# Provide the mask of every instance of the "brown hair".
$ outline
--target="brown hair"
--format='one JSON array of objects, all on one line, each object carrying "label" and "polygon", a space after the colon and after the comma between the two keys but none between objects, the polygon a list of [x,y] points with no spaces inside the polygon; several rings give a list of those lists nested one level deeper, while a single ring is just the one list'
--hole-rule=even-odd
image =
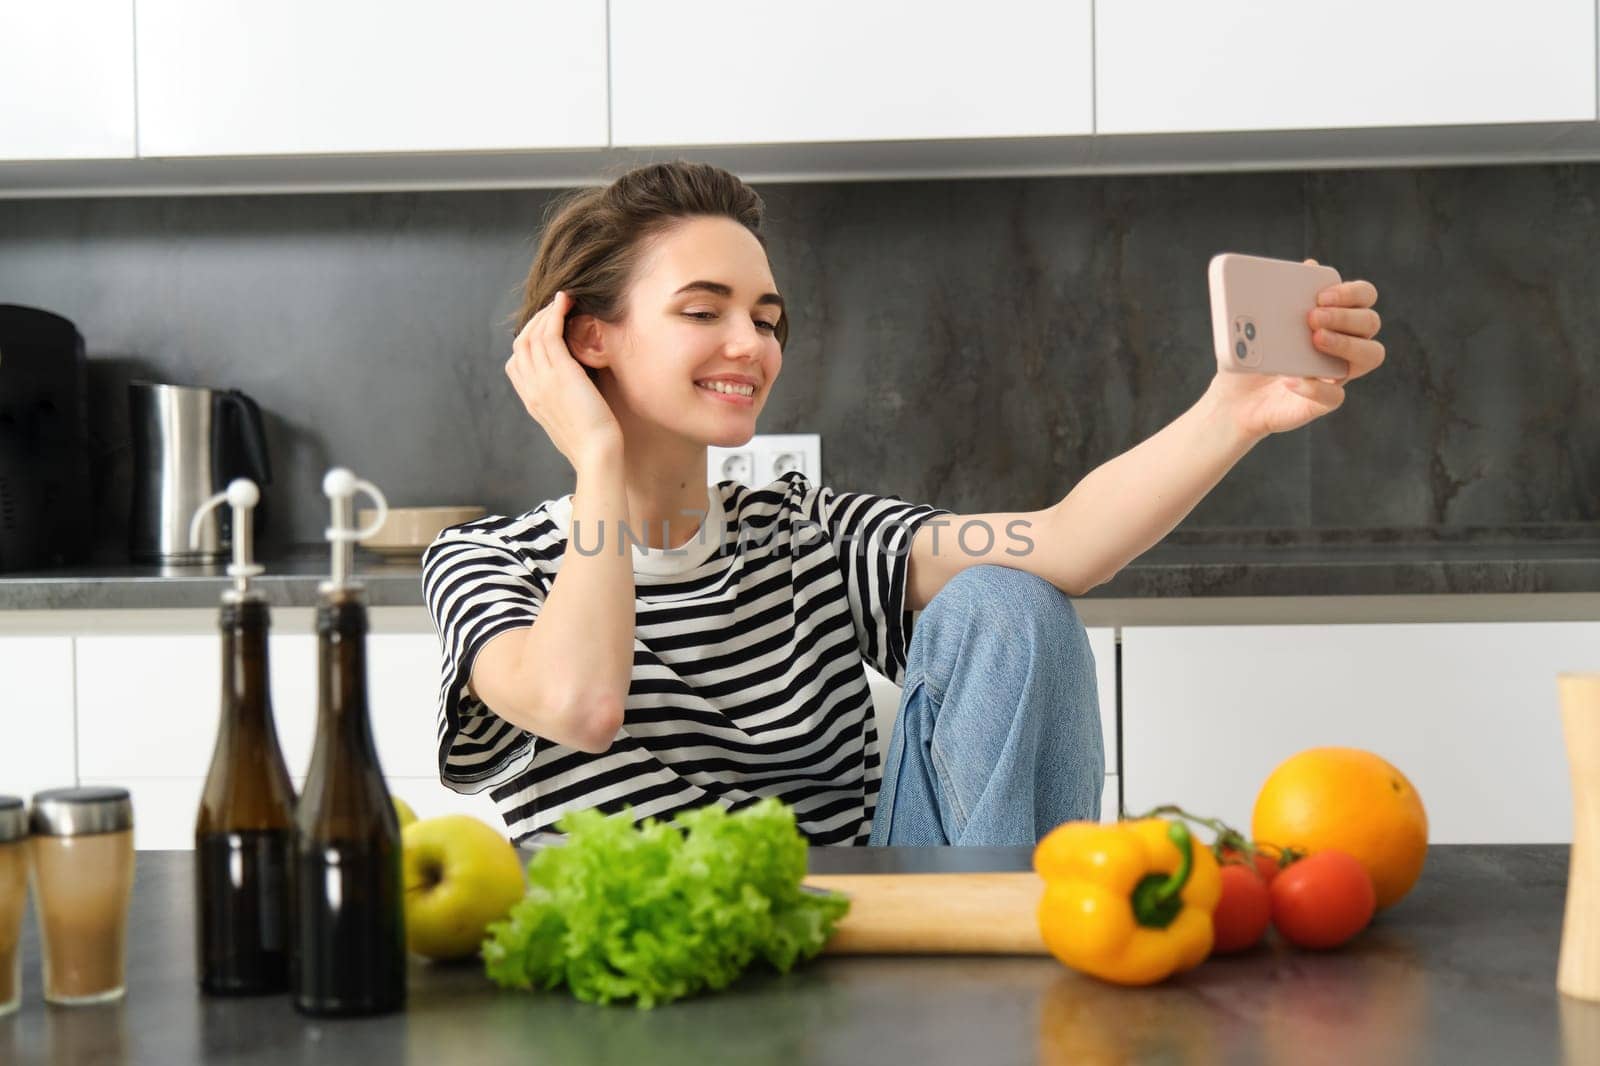
[{"label": "brown hair", "polygon": [[[547,211],[538,250],[523,288],[523,300],[513,322],[517,332],[561,290],[572,298],[571,315],[589,314],[609,324],[621,321],[626,311],[626,290],[648,243],[685,219],[704,216],[729,218],[744,226],[766,248],[762,227],[765,206],[757,193],[732,173],[712,165],[681,160],[634,167],[605,187],[581,190],[552,202]],[[789,313],[786,308],[774,331],[781,347],[789,333]],[[592,368],[586,368],[592,380],[598,376]]]}]

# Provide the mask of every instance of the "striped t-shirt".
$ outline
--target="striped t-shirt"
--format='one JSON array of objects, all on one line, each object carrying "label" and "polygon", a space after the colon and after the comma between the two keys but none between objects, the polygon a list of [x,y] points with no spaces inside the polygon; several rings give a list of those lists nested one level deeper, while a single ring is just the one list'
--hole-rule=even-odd
[{"label": "striped t-shirt", "polygon": [[607,752],[587,753],[529,733],[500,718],[467,691],[475,656],[496,635],[534,624],[568,550],[572,496],[551,500],[518,517],[491,516],[443,531],[423,556],[423,592],[441,639],[443,666],[438,722],[440,777],[460,793],[489,789],[514,841],[546,834],[567,810],[595,807],[609,814],[631,804],[635,820],[715,803],[733,810],[772,795],[793,806],[800,829],[812,844],[865,844],[870,831],[881,777],[879,742],[864,661],[896,683],[902,682],[912,619],[904,604],[911,536],[923,522],[949,511],[887,497],[833,491],[792,472],[758,489],[727,481],[708,487],[709,512],[693,540],[676,549],[644,549],[644,535],[577,527],[576,551],[616,551],[620,540],[633,555],[635,591],[634,663],[623,723]]}]

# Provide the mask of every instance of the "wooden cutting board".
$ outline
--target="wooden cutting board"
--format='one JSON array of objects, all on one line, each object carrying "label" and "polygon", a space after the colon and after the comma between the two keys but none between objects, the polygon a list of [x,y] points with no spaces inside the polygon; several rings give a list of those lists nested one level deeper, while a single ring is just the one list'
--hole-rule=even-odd
[{"label": "wooden cutting board", "polygon": [[827,954],[1048,954],[1038,929],[1037,912],[1043,893],[1044,883],[1035,872],[1006,873],[890,874],[819,875],[805,877],[804,885],[843,893],[850,897],[851,907],[822,951]]}]

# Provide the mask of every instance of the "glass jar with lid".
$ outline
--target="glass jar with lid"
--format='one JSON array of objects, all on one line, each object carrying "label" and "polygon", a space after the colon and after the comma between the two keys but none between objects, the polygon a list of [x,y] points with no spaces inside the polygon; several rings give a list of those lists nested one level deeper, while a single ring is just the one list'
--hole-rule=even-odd
[{"label": "glass jar with lid", "polygon": [[134,876],[133,817],[128,791],[118,788],[67,788],[35,793],[29,822],[35,904],[40,926],[45,1000],[66,1005],[106,1002],[124,995],[127,918]]},{"label": "glass jar with lid", "polygon": [[27,809],[20,798],[0,795],[0,1016],[15,1010],[20,1002],[21,982],[21,956],[20,943],[27,893],[28,869],[28,828]]}]

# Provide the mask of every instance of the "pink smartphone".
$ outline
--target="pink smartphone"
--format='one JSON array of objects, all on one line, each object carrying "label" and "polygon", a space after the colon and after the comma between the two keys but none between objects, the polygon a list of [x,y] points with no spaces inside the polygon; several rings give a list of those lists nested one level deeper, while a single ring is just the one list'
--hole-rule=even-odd
[{"label": "pink smartphone", "polygon": [[1208,274],[1215,351],[1219,367],[1226,371],[1313,377],[1344,378],[1349,372],[1349,363],[1315,349],[1307,317],[1321,290],[1342,281],[1338,271],[1327,266],[1225,252],[1211,258]]}]

